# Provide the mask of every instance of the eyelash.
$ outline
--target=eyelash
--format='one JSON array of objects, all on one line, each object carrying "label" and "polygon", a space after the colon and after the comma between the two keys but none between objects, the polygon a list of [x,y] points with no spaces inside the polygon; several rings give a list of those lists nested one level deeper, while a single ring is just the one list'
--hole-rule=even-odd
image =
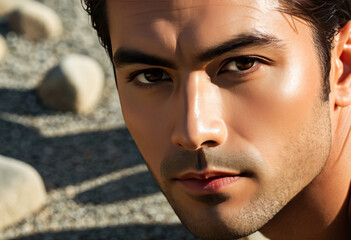
[{"label": "eyelash", "polygon": [[139,70],[131,73],[127,76],[127,82],[131,82],[135,80],[133,79],[137,78],[135,77],[142,73],[145,73],[146,70],[150,70],[148,69],[141,69],[143,70]]},{"label": "eyelash", "polygon": [[[237,78],[243,78],[252,73],[254,72],[250,70],[258,65],[263,63],[265,64],[269,64],[273,63],[269,59],[259,56],[249,56],[245,55],[247,56],[239,56],[228,59],[222,64],[221,65],[218,72],[217,71],[217,75],[224,74],[232,71],[228,70],[226,71],[222,71],[222,70],[225,66],[231,62],[241,59],[248,59],[259,62],[255,66],[251,67],[248,70],[238,71],[234,73],[239,77]],[[167,72],[162,69],[158,68],[146,68],[148,69],[144,69],[133,72],[127,76],[127,82],[131,82],[136,86],[146,88],[150,88],[154,87],[158,85],[158,82],[146,84],[136,80],[135,79],[139,74],[146,73],[146,71],[155,70],[161,70],[165,72]]]},{"label": "eyelash", "polygon": [[[157,83],[151,84],[146,84],[136,80],[135,79],[139,74],[146,73],[146,71],[154,70],[158,70],[160,68],[146,68],[148,69],[144,69],[133,72],[127,76],[127,82],[132,82],[135,86],[140,87],[147,88],[151,88],[157,85]],[[165,70],[161,69],[159,70],[163,70],[163,71]]]},{"label": "eyelash", "polygon": [[[242,78],[254,72],[252,69],[256,67],[258,66],[256,65],[263,64],[261,63],[268,65],[272,64],[272,61],[264,57],[258,56],[236,56],[238,57],[234,57],[227,60],[222,64],[221,65],[218,72],[217,71],[217,75],[233,72],[239,77],[237,78]],[[249,69],[240,71],[224,70],[222,69],[230,63],[236,61],[241,60],[239,59],[250,60],[258,63],[254,63],[254,66],[251,66]]]}]

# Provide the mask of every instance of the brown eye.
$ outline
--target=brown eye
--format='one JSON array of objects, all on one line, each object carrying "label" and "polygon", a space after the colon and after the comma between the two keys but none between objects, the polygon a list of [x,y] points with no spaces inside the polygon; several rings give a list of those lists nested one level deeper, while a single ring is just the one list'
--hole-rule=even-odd
[{"label": "brown eye", "polygon": [[238,69],[242,71],[247,70],[251,68],[255,65],[256,61],[255,59],[247,58],[244,58],[236,60],[236,65]]},{"label": "brown eye", "polygon": [[260,63],[259,59],[251,57],[239,57],[237,58],[236,58],[231,61],[230,61],[222,67],[221,72],[231,71],[238,72],[245,71],[250,69],[254,67],[259,63]]},{"label": "brown eye", "polygon": [[170,78],[169,76],[164,70],[160,69],[148,69],[141,72],[136,76],[135,75],[135,80],[139,81],[139,82],[147,84],[152,84],[161,81],[166,81],[170,80]]}]

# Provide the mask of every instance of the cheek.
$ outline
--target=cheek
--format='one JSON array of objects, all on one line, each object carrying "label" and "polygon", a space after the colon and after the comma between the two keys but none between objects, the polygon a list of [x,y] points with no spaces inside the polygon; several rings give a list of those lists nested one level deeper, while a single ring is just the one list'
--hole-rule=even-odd
[{"label": "cheek", "polygon": [[129,86],[122,84],[119,87],[119,96],[122,110],[125,122],[134,140],[150,169],[155,174],[163,157],[167,154],[167,150],[169,147],[170,139],[167,126],[169,125],[169,114],[165,114],[165,110],[160,103],[153,98],[147,98],[146,96],[144,101],[140,101],[140,95],[138,99],[135,90],[131,92]]},{"label": "cheek", "polygon": [[[227,124],[231,130],[236,133],[231,140],[233,145],[234,138],[240,136],[240,138],[258,148],[264,159],[272,159],[277,158],[277,154],[296,133],[300,131],[302,125],[312,116],[314,108],[320,97],[322,92],[321,88],[322,83],[319,64],[301,63],[295,65],[292,58],[281,66],[269,67],[266,66],[260,77],[253,80],[238,87],[235,91],[227,90],[225,104],[227,109],[232,109],[232,111],[227,111]],[[297,61],[302,57],[294,59]]]}]

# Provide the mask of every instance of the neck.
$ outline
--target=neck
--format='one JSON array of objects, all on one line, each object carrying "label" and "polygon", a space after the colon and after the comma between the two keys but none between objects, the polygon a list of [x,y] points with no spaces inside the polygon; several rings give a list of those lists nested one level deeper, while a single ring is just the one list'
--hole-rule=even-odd
[{"label": "neck", "polygon": [[351,193],[350,183],[351,177],[351,143],[350,110],[343,113],[341,112],[334,132],[332,146],[330,155],[326,165],[320,174],[269,222],[260,230],[264,235],[272,240],[280,239],[291,240],[301,239],[318,240],[336,239],[343,240],[351,239],[351,201],[350,197]]}]

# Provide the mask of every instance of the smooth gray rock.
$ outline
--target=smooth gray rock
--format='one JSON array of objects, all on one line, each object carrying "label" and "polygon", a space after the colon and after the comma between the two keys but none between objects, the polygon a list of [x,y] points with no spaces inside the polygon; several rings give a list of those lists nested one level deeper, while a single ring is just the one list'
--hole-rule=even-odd
[{"label": "smooth gray rock", "polygon": [[62,59],[60,63],[48,72],[46,76],[38,88],[38,94],[44,104],[54,109],[79,113],[88,113],[92,111],[97,104],[102,94],[104,83],[104,73],[100,65],[93,59],[87,56],[75,54],[71,54]]},{"label": "smooth gray rock", "polygon": [[0,155],[0,225],[0,229],[6,227],[19,221],[31,213],[39,209],[45,203],[46,193],[43,182],[37,171],[27,164],[23,162],[9,158]]},{"label": "smooth gray rock", "polygon": [[19,5],[14,11],[9,14],[9,20],[8,18],[10,28],[17,33],[22,34],[26,37],[33,40],[46,39],[50,39],[59,37],[63,33],[63,28],[62,23],[56,12],[47,6],[41,3],[33,1],[27,1],[24,3]]},{"label": "smooth gray rock", "polygon": [[4,60],[5,57],[7,53],[7,45],[5,40],[0,34],[0,63],[3,59]]}]

